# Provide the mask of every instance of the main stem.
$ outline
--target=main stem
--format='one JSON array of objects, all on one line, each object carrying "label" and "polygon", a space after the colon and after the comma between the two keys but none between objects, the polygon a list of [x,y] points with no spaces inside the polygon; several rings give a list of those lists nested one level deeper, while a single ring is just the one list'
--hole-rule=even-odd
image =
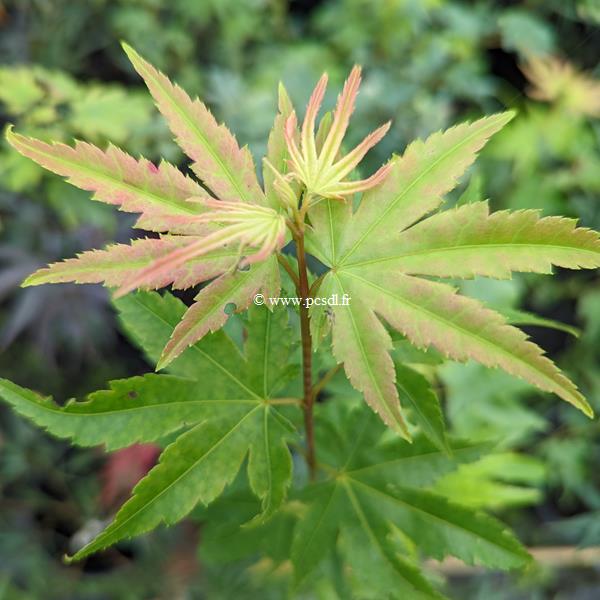
[{"label": "main stem", "polygon": [[307,444],[307,453],[306,458],[309,470],[310,479],[314,481],[316,469],[316,457],[314,435],[314,424],[313,415],[314,397],[312,381],[312,345],[309,315],[306,299],[310,296],[304,244],[304,232],[300,231],[295,237],[298,265],[298,293],[301,298],[300,307],[300,317],[303,365],[303,385],[304,393],[303,402],[304,420]]}]

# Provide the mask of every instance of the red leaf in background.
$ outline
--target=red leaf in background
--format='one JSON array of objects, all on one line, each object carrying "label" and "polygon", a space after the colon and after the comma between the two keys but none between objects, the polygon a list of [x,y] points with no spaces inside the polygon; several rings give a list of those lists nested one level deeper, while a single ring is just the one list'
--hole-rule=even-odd
[{"label": "red leaf in background", "polygon": [[160,446],[153,444],[136,444],[115,452],[110,455],[101,473],[102,487],[100,499],[103,506],[107,509],[120,503],[129,496],[136,483],[154,466],[161,451]]}]

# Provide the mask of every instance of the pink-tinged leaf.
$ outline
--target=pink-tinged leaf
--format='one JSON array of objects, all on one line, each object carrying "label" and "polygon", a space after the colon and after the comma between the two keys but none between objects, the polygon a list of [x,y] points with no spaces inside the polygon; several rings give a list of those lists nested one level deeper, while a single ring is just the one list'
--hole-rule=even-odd
[{"label": "pink-tinged leaf", "polygon": [[[190,243],[181,246],[166,255],[162,256],[140,271],[117,290],[116,298],[122,296],[137,288],[154,287],[155,281],[161,281],[171,273],[187,263],[217,249],[235,244],[239,247],[240,265],[244,266],[265,259],[285,243],[285,219],[272,209],[239,202],[218,201],[213,199],[204,201],[201,205],[205,208],[214,208],[197,217],[199,221],[224,225],[202,238],[186,236]],[[258,248],[257,252],[242,257],[243,251],[248,246]]]},{"label": "pink-tinged leaf", "polygon": [[[521,331],[509,325],[505,318],[471,299],[456,294],[451,287],[411,276],[469,277],[475,275],[509,277],[512,270],[550,272],[552,264],[572,268],[593,268],[599,265],[600,245],[598,233],[576,228],[573,220],[554,217],[541,218],[536,211],[501,212],[489,215],[487,203],[474,203],[418,221],[441,205],[444,194],[452,189],[489,137],[513,117],[509,112],[459,126],[410,145],[404,155],[388,163],[389,172],[380,184],[363,195],[358,210],[352,214],[350,202],[320,202],[311,208],[306,248],[331,269],[320,284],[319,295],[327,297],[335,293],[349,301],[332,309],[315,306],[311,308],[311,328],[316,345],[332,329],[335,356],[344,362],[350,380],[389,425],[400,406],[392,389],[394,379],[387,350],[389,344],[378,318],[386,321],[418,347],[433,346],[455,360],[474,359],[489,367],[499,367],[546,391],[553,392],[591,417],[592,409],[573,383]],[[337,187],[354,184],[337,181]]]},{"label": "pink-tinged leaf", "polygon": [[[353,386],[363,393],[366,401],[388,426],[410,441],[410,435],[401,411],[399,398],[395,383],[395,368],[389,353],[392,347],[391,338],[372,310],[360,300],[355,300],[347,306],[339,306],[334,309],[335,316],[332,327],[332,339],[334,356],[344,364],[345,371]],[[344,292],[343,287],[336,281],[335,289],[340,298]]]},{"label": "pink-tinged leaf", "polygon": [[[324,117],[315,136],[315,120],[323,99],[328,76],[323,75],[314,90],[309,101],[302,127],[300,146],[297,137],[297,122],[295,112],[291,112],[285,123],[284,135],[289,154],[290,176],[300,183],[304,184],[308,206],[312,206],[319,198],[329,198],[341,200],[354,193],[368,189],[380,183],[389,170],[389,166],[384,166],[369,178],[359,181],[342,181],[352,172],[368,151],[384,137],[390,126],[389,122],[372,132],[346,156],[340,157],[340,148],[354,108],[354,104],[360,82],[360,67],[354,67],[339,97],[332,119],[329,112]],[[279,188],[285,187],[285,182],[280,178],[276,180]]]},{"label": "pink-tinged leaf", "polygon": [[385,254],[387,248],[396,244],[400,232],[440,205],[444,195],[456,186],[459,178],[474,161],[479,151],[489,138],[513,118],[514,113],[506,112],[481,119],[471,124],[461,124],[442,133],[435,133],[425,141],[414,141],[407,149],[403,156],[394,158],[390,172],[382,184],[365,193],[353,220],[344,254],[343,262],[354,262]]},{"label": "pink-tinged leaf", "polygon": [[214,332],[221,328],[229,317],[226,307],[231,304],[235,305],[235,312],[243,311],[252,303],[254,296],[260,292],[267,297],[277,297],[280,287],[278,262],[274,256],[266,261],[253,265],[246,271],[237,271],[223,275],[201,290],[194,302],[175,329],[157,365],[157,370],[164,368],[186,349],[210,332]]},{"label": "pink-tinged leaf", "polygon": [[[523,379],[545,391],[553,392],[590,416],[594,415],[592,409],[573,383],[546,357],[538,346],[527,340],[527,336],[520,330],[507,324],[505,318],[473,299],[458,295],[455,290],[447,285],[389,271],[384,267],[370,267],[347,269],[335,275],[340,282],[340,287],[354,299],[368,298],[370,306],[393,327],[402,333],[416,346],[422,348],[433,346],[452,359],[463,361],[473,359],[489,367],[499,367],[507,372]],[[365,329],[362,334],[369,339],[371,332]],[[343,307],[339,307],[336,318]]]},{"label": "pink-tinged leaf", "polygon": [[[167,236],[160,239],[144,239],[134,240],[131,245],[117,244],[108,247],[104,250],[94,250],[82,253],[75,258],[55,263],[32,274],[23,282],[23,286],[70,282],[81,283],[103,283],[109,287],[116,287],[125,285],[141,271],[157,260],[188,244],[190,239],[175,236],[171,237]],[[222,249],[203,256],[199,259],[193,260],[162,274],[162,278],[155,278],[147,287],[157,289],[170,285],[177,289],[185,289],[220,275],[233,267],[238,259],[237,249]]]},{"label": "pink-tinged leaf", "polygon": [[375,257],[360,264],[379,264],[390,270],[413,274],[429,275],[445,277],[473,277],[477,275],[499,278],[510,278],[513,271],[545,273],[552,273],[552,265],[571,269],[586,268],[596,268],[600,266],[600,237],[597,232],[584,228],[576,228],[576,220],[559,217],[540,218],[538,210],[500,211],[490,214],[488,202],[475,202],[458,208],[441,212],[415,225],[402,233],[386,255]]},{"label": "pink-tinged leaf", "polygon": [[379,168],[375,173],[366,179],[353,181],[334,181],[330,184],[323,186],[322,192],[326,197],[338,200],[343,200],[352,194],[368,190],[381,184],[388,175],[391,169],[391,164],[388,163]]},{"label": "pink-tinged leaf", "polygon": [[333,122],[326,138],[319,158],[326,164],[332,165],[341,147],[342,142],[348,127],[350,118],[353,112],[356,98],[361,80],[361,68],[358,66],[354,66],[338,98],[337,104],[333,114]]},{"label": "pink-tinged leaf", "polygon": [[[214,226],[207,224],[204,219],[198,219],[202,215],[197,214],[191,215],[171,215],[160,212],[142,214],[135,223],[134,227],[138,229],[163,233],[169,233],[174,235],[195,236],[201,236],[206,235],[215,230]],[[195,209],[199,212],[199,207]]]},{"label": "pink-tinged leaf", "polygon": [[184,91],[146,61],[130,47],[124,43],[124,49],[136,70],[144,80],[155,101],[157,107],[167,120],[177,142],[183,150],[192,160],[192,169],[201,180],[222,200],[240,200],[250,203],[264,204],[266,200],[257,180],[253,161],[249,150],[245,147],[241,149],[233,135],[225,126],[218,123],[205,105],[198,99],[192,100]]},{"label": "pink-tinged leaf", "polygon": [[240,231],[232,232],[233,227],[244,232],[245,228],[238,225],[220,230],[204,238],[184,237],[186,243],[161,256],[154,260],[146,267],[136,272],[134,276],[125,281],[114,295],[116,299],[136,289],[155,289],[162,286],[162,282],[168,281],[174,271],[182,268],[187,262],[200,258],[211,251],[224,247],[229,242],[238,241]]},{"label": "pink-tinged leaf", "polygon": [[353,171],[362,160],[369,150],[381,141],[388,131],[391,125],[391,121],[389,121],[378,128],[365,137],[356,147],[333,165],[327,172],[328,176],[338,181],[346,176]]},{"label": "pink-tinged leaf", "polygon": [[327,84],[328,78],[326,74],[323,74],[313,91],[309,100],[302,126],[301,135],[302,150],[306,158],[309,173],[313,173],[316,169],[317,165],[317,150],[315,140],[315,124],[317,115],[323,100]]},{"label": "pink-tinged leaf", "polygon": [[[110,146],[104,151],[88,143],[77,141],[73,147],[58,143],[50,144],[14,133],[9,128],[7,135],[8,142],[22,154],[38,163],[45,168],[66,178],[69,183],[84,190],[93,192],[92,199],[118,206],[121,211],[142,213],[150,219],[154,213],[175,216],[195,215],[199,212],[195,205],[185,200],[191,196],[206,196],[204,190],[195,182],[170,164],[163,162],[157,167],[144,158],[136,159],[114,146]],[[162,231],[163,227],[147,228]]]}]

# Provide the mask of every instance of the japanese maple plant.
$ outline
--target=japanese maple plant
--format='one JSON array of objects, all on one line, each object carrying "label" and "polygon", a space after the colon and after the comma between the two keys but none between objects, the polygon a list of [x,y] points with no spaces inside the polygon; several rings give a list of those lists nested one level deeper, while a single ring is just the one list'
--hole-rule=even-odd
[{"label": "japanese maple plant", "polygon": [[[419,363],[431,353],[457,361],[475,360],[490,368],[499,368],[561,398],[591,417],[593,410],[574,384],[506,317],[434,278],[511,277],[512,271],[550,273],[553,265],[574,269],[600,266],[600,236],[564,217],[542,217],[534,210],[490,212],[487,201],[473,201],[443,210],[444,196],[454,188],[488,140],[514,117],[509,111],[462,124],[413,143],[367,178],[355,175],[365,154],[385,136],[390,124],[381,125],[352,150],[343,146],[361,80],[360,67],[352,69],[333,110],[316,123],[327,85],[326,74],[317,82],[300,125],[284,86],[279,87],[279,110],[269,137],[260,185],[251,155],[198,99],[193,100],[128,46],[125,50],[190,161],[196,180],[164,161],[157,165],[110,145],[105,151],[86,143],[50,144],[7,130],[8,140],[17,151],[120,210],[140,214],[135,226],[154,235],[92,251],[41,269],[26,279],[24,286],[66,282],[102,283],[115,290],[113,300],[124,330],[159,372],[111,382],[109,388],[63,405],[2,379],[0,394],[15,410],[52,434],[82,446],[103,445],[109,452],[141,442],[158,442],[165,450],[105,530],[66,560],[78,560],[118,542],[184,518],[193,510],[204,523],[203,544],[218,554],[251,555],[284,567],[292,595],[323,572],[333,581],[345,580],[357,597],[431,598],[441,595],[419,566],[420,558],[454,556],[468,563],[504,569],[526,565],[529,553],[497,519],[434,491],[434,482],[463,463],[479,459],[490,447],[446,434],[442,410],[431,379]],[[175,291],[200,286],[189,308],[172,293],[151,291],[169,286]],[[415,346],[404,362],[395,347]],[[295,305],[276,300],[290,295],[302,299]],[[321,262],[318,274],[306,267]]]}]

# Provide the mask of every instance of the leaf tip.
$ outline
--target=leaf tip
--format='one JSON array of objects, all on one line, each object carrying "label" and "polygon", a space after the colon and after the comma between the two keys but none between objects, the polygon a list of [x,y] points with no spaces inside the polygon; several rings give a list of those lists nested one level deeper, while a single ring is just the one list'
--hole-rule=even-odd
[{"label": "leaf tip", "polygon": [[15,135],[13,132],[14,126],[12,123],[8,123],[5,130],[5,135],[6,139],[10,141],[10,139]]},{"label": "leaf tip", "polygon": [[133,48],[124,40],[120,40],[121,47],[122,47],[125,52],[128,56],[131,54],[137,54]]},{"label": "leaf tip", "polygon": [[156,372],[160,371],[169,365],[173,361],[175,357],[169,352],[163,351],[155,367]]},{"label": "leaf tip", "polygon": [[497,114],[502,122],[502,126],[506,125],[516,117],[517,113],[518,112],[514,109],[510,109]]},{"label": "leaf tip", "polygon": [[24,288],[33,286],[38,285],[38,282],[36,282],[35,273],[32,274],[28,276],[21,282],[20,287]]},{"label": "leaf tip", "polygon": [[9,123],[5,130],[5,137],[8,143],[15,149],[20,152],[19,145],[20,140],[24,137],[14,132],[14,124]]},{"label": "leaf tip", "polygon": [[140,62],[144,59],[137,53],[135,49],[126,42],[121,39],[121,45],[124,51],[132,64],[136,69]]}]

